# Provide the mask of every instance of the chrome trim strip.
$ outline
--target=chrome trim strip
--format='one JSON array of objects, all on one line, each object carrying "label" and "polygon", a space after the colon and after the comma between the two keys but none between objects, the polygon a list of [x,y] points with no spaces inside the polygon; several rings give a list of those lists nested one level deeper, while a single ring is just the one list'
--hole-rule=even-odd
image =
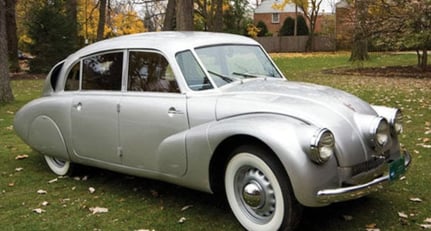
[{"label": "chrome trim strip", "polygon": [[[344,201],[359,198],[372,192],[374,192],[382,189],[385,185],[389,184],[390,179],[389,174],[382,176],[364,184],[347,187],[338,188],[332,189],[325,189],[317,191],[317,198],[319,202],[328,204],[331,203]],[[407,169],[411,162],[411,155],[406,151],[404,152],[405,163],[403,163]]]}]

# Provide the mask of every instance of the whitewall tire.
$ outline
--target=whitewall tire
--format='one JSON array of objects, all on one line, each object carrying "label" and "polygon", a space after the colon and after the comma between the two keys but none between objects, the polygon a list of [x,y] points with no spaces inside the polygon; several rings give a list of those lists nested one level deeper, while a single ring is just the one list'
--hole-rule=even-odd
[{"label": "whitewall tire", "polygon": [[67,161],[61,160],[57,158],[45,155],[44,157],[47,164],[51,170],[53,172],[57,175],[61,176],[68,175],[70,174],[72,169],[72,165],[70,161]]},{"label": "whitewall tire", "polygon": [[283,230],[290,230],[294,229],[298,222],[302,209],[293,194],[288,177],[282,166],[277,159],[264,149],[258,147],[248,146],[241,146],[233,152],[227,164],[224,177],[226,197],[233,213],[237,219],[245,229],[254,231]]}]

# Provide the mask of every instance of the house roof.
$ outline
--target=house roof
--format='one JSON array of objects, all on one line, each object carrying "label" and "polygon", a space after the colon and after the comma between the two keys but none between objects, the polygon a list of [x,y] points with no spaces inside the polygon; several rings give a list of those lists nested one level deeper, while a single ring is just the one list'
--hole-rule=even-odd
[{"label": "house roof", "polygon": [[[292,3],[286,4],[283,10],[275,9],[273,7],[274,4],[282,4],[283,2],[283,0],[263,0],[260,5],[256,8],[254,13],[256,14],[271,13],[283,13],[281,12],[288,13],[294,13],[295,11],[295,4]],[[299,9],[298,7],[298,12],[303,12]]]},{"label": "house roof", "polygon": [[346,8],[350,7],[350,4],[348,3],[344,0],[340,0],[340,1],[336,3],[336,8]]}]

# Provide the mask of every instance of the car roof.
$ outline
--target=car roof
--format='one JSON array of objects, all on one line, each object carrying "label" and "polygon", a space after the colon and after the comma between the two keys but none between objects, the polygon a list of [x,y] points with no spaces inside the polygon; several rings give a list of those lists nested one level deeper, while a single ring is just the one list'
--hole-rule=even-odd
[{"label": "car roof", "polygon": [[183,32],[172,31],[168,32],[148,32],[121,36],[97,42],[89,45],[79,50],[70,56],[69,58],[73,60],[94,53],[118,49],[130,49],[139,48],[160,50],[166,53],[176,53],[176,52],[203,46],[207,46],[217,44],[244,44],[257,45],[258,43],[253,39],[243,36],[223,33],[205,32]]}]

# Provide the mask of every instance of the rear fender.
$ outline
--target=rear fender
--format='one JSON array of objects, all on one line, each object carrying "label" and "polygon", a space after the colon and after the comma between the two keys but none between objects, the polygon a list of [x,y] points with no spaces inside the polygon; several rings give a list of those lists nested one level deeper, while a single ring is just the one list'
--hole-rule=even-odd
[{"label": "rear fender", "polygon": [[33,120],[29,128],[28,143],[30,146],[44,155],[48,155],[54,157],[64,160],[68,160],[70,159],[67,151],[64,139],[62,135],[58,126],[52,119],[45,115],[40,115]]}]

